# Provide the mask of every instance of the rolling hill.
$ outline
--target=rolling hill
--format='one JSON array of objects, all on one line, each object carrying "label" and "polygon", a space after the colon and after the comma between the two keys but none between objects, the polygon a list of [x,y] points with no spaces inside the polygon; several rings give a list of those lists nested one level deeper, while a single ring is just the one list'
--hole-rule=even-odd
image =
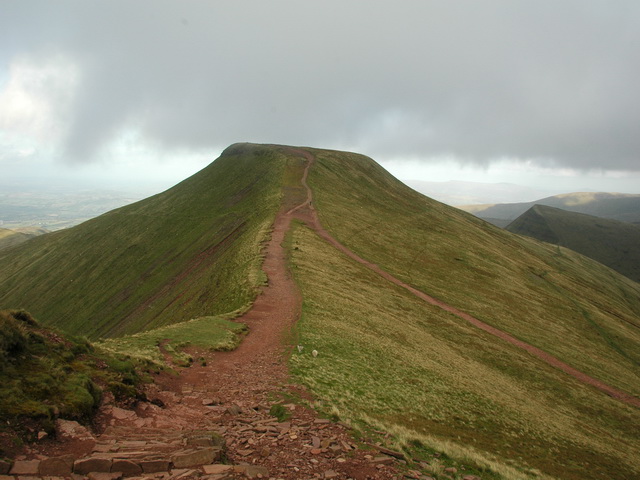
[{"label": "rolling hill", "polygon": [[457,207],[501,227],[504,227],[535,205],[543,205],[558,208],[569,211],[631,223],[640,223],[640,195],[633,194],[580,192],[553,196],[531,202],[484,205],[469,205]]},{"label": "rolling hill", "polygon": [[640,281],[640,226],[623,222],[568,211],[542,205],[536,205],[512,222],[505,228],[510,232],[527,236],[550,243],[566,247],[598,261],[603,264],[636,281]]},{"label": "rolling hill", "polygon": [[[263,278],[259,274],[261,247],[279,210],[292,212],[307,194],[315,216],[299,215],[284,241],[292,274],[301,292],[303,313],[289,340],[319,355],[290,354],[291,375],[314,395],[316,408],[363,431],[386,431],[394,445],[420,459],[434,451],[486,469],[488,478],[632,478],[640,473],[640,407],[640,285],[580,254],[508,232],[419,194],[392,177],[369,157],[337,151],[241,144],[230,147],[206,169],[162,194],[109,213],[64,232],[55,233],[0,252],[0,307],[30,309],[42,321],[95,337],[123,335],[206,315],[225,314],[249,307]],[[624,395],[604,394],[598,383],[611,387]],[[572,369],[573,374],[557,367],[559,361]]]}]

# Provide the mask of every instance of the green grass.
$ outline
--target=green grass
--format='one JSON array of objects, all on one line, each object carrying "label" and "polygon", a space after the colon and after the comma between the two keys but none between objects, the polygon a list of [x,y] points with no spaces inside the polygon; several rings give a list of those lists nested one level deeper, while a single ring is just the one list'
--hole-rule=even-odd
[{"label": "green grass", "polygon": [[[304,298],[303,315],[298,327],[298,342],[306,347],[301,355],[295,351],[290,360],[293,373],[318,397],[320,408],[360,428],[374,428],[392,433],[395,443],[392,447],[407,449],[417,456],[416,445],[424,446],[422,454],[435,466],[431,451],[443,452],[475,471],[483,472],[482,478],[537,478],[536,472],[562,479],[605,478],[631,478],[640,471],[637,453],[640,445],[635,427],[640,420],[640,413],[538,361],[524,352],[475,329],[456,317],[422,302],[403,290],[385,282],[382,278],[337,252],[306,228],[297,226],[292,239],[292,267]],[[316,359],[308,353],[314,349],[319,352]]]},{"label": "green grass", "polygon": [[228,148],[219,159],[197,174],[165,192],[142,201],[110,212],[71,229],[52,233],[17,246],[0,251],[0,305],[6,308],[26,308],[47,324],[55,325],[71,333],[81,333],[92,338],[111,337],[134,333],[207,315],[217,315],[249,307],[265,277],[261,271],[261,249],[280,204],[288,160],[274,148],[239,144]]},{"label": "green grass", "polygon": [[624,222],[577,213],[542,205],[536,205],[519,217],[506,227],[508,231],[565,247],[575,251],[595,260],[613,269],[635,281],[640,281],[640,226]]},{"label": "green grass", "polygon": [[240,342],[243,334],[247,331],[246,325],[218,317],[202,317],[189,321],[123,337],[105,340],[96,344],[98,348],[111,352],[151,361],[160,364],[164,363],[161,347],[172,356],[175,363],[187,365],[193,360],[186,354],[182,352],[185,347],[192,346],[217,351],[227,351],[235,349]]},{"label": "green grass", "polygon": [[[399,447],[411,448],[416,442],[507,478],[527,478],[541,473],[555,478],[631,478],[640,472],[640,443],[635,428],[640,419],[639,411],[577,381],[520,350],[474,328],[462,320],[422,302],[339,254],[304,228],[298,227],[292,240],[293,272],[303,291],[303,316],[296,333],[306,352],[317,348],[319,357],[294,354],[291,361],[294,374],[314,392],[325,410],[358,426],[390,431]],[[353,251],[413,286],[546,351],[586,373],[633,394],[640,394],[639,370],[640,360],[640,285],[579,254],[507,233],[474,217],[413,192],[365,156],[314,149],[317,160],[308,177],[323,226]]]},{"label": "green grass", "polygon": [[90,421],[98,406],[104,391],[111,391],[119,401],[142,396],[138,388],[147,369],[153,366],[148,362],[133,361],[127,356],[108,354],[96,348],[86,340],[63,335],[56,331],[43,327],[29,314],[23,311],[0,311],[0,438],[7,438],[7,432],[33,441],[39,430],[52,432],[55,418],[66,418],[86,422]]},{"label": "green grass", "polygon": [[317,150],[317,162],[310,172],[309,181],[322,223],[336,238],[360,255],[413,286],[550,353],[576,368],[605,382],[636,395],[640,395],[640,328],[640,285],[579,254],[508,233],[470,215],[427,198],[406,187],[369,159],[359,155]]}]

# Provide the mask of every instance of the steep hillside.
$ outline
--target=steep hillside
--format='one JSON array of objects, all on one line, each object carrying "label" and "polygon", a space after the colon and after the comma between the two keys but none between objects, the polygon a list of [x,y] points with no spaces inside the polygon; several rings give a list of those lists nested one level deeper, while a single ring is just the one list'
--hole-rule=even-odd
[{"label": "steep hillside", "polygon": [[490,205],[470,205],[458,207],[481,218],[503,227],[537,204],[558,208],[569,211],[632,223],[640,223],[640,195],[599,192],[601,193],[580,192],[553,196],[531,202],[517,203],[509,203]]},{"label": "steep hillside", "polygon": [[[584,373],[637,396],[640,392],[640,285],[580,255],[511,234],[411,191],[366,157],[338,152],[314,151],[316,162],[308,173],[315,205],[323,226],[344,245],[365,260],[361,264],[330,246],[300,224],[292,236],[294,271],[303,291],[303,316],[299,326],[298,342],[320,352],[316,360],[297,354],[291,359],[294,371],[320,398],[327,411],[351,422],[394,433],[400,444],[410,449],[432,448],[488,465],[515,479],[541,472],[559,478],[627,478],[638,474],[640,465],[626,454],[640,451],[638,437],[632,426],[640,420],[639,410],[612,399],[507,342],[474,327],[469,321],[424,301],[375,272],[377,266],[411,286],[552,355]],[[498,466],[506,459],[521,472],[517,474]]]},{"label": "steep hillside", "polygon": [[561,209],[540,205],[536,205],[515,220],[506,227],[508,231],[572,249],[601,263],[636,281],[640,281],[640,225],[636,225],[598,217],[566,211]]},{"label": "steep hillside", "polygon": [[213,315],[245,308],[252,300],[263,277],[259,269],[261,244],[267,237],[273,219],[280,206],[281,191],[287,181],[285,174],[287,160],[274,148],[237,145],[227,149],[220,158],[202,171],[165,192],[134,204],[110,212],[71,229],[52,233],[21,245],[0,251],[0,305],[7,308],[25,308],[44,323],[58,326],[71,333],[81,333],[94,338],[132,333],[205,315]]}]

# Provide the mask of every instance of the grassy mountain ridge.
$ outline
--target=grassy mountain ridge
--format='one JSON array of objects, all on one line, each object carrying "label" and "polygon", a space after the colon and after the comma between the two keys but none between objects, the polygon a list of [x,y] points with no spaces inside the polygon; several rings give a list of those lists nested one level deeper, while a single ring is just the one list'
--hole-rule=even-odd
[{"label": "grassy mountain ridge", "polygon": [[272,148],[235,145],[226,150],[220,158],[198,173],[167,191],[131,205],[114,210],[71,229],[56,232],[0,252],[0,304],[9,308],[26,308],[44,323],[56,325],[71,333],[81,333],[94,338],[132,333],[205,315],[213,315],[245,308],[255,295],[257,285],[263,281],[260,270],[260,249],[280,204],[286,159]]},{"label": "grassy mountain ridge", "polygon": [[624,222],[572,212],[542,205],[536,205],[508,225],[506,229],[511,232],[569,248],[601,263],[636,281],[640,281],[640,226]]},{"label": "grassy mountain ridge", "polygon": [[[311,390],[319,407],[359,428],[388,431],[396,444],[418,458],[433,449],[486,469],[486,478],[634,478],[640,471],[640,410],[610,397],[454,315],[421,300],[338,251],[302,222],[295,222],[286,240],[292,273],[303,295],[302,317],[291,337],[306,348],[290,356],[291,373]],[[261,247],[286,191],[284,211],[301,203],[307,192],[301,185],[303,161],[297,150],[276,146],[240,144],[230,147],[210,166],[167,192],[110,213],[65,232],[58,232],[0,252],[0,306],[29,308],[48,322],[96,337],[142,332],[103,343],[115,351],[135,351],[168,336],[196,338],[210,321],[199,317],[241,309],[250,302],[260,281]],[[344,152],[308,149],[316,158],[308,177],[314,204],[324,228],[351,250],[405,282],[555,356],[586,374],[640,397],[640,285],[577,253],[510,233],[410,190],[368,157]],[[213,326],[232,344],[236,333],[218,322]],[[434,474],[443,470],[433,463]]]},{"label": "grassy mountain ridge", "polygon": [[575,212],[632,223],[640,223],[640,195],[634,194],[611,193],[601,192],[596,193],[586,192],[571,193],[553,196],[530,202],[481,205],[470,205],[457,207],[481,218],[503,227],[524,213],[536,204],[553,207]]},{"label": "grassy mountain ridge", "polygon": [[[578,254],[512,235],[474,217],[420,195],[399,182],[371,160],[360,156],[322,152],[317,155],[318,163],[310,172],[309,179],[322,224],[339,240],[360,255],[418,289],[443,300],[560,358],[571,359],[573,366],[637,395],[640,391],[637,379],[640,352],[637,348],[639,333],[636,326],[640,317],[640,289],[639,285]],[[621,367],[615,372],[601,366],[588,355],[576,355],[575,349],[585,352],[603,351],[618,358],[613,362]],[[618,312],[612,319],[610,311]]]},{"label": "grassy mountain ridge", "polygon": [[[492,468],[508,478],[528,478],[544,473],[556,478],[631,478],[640,471],[640,465],[626,454],[640,451],[634,426],[640,419],[638,410],[617,402],[515,348],[471,327],[459,318],[415,298],[337,252],[302,225],[292,235],[294,273],[303,290],[303,316],[298,329],[299,342],[320,352],[317,360],[294,353],[291,364],[297,376],[317,394],[327,411],[358,425],[363,424],[393,433],[403,447],[429,446]],[[639,396],[640,286],[583,256],[511,234],[409,190],[367,157],[341,152],[311,150],[317,159],[308,176],[316,209],[325,228],[357,254],[417,288],[549,352],[582,371]]]}]

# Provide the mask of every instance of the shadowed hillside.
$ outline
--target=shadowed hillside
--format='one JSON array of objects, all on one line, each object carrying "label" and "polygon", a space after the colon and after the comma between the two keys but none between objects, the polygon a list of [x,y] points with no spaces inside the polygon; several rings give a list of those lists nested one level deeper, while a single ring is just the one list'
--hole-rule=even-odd
[{"label": "shadowed hillside", "polygon": [[536,205],[519,217],[506,227],[508,231],[572,249],[597,261],[611,268],[636,281],[640,281],[640,226],[608,219],[576,213],[542,205]]}]

